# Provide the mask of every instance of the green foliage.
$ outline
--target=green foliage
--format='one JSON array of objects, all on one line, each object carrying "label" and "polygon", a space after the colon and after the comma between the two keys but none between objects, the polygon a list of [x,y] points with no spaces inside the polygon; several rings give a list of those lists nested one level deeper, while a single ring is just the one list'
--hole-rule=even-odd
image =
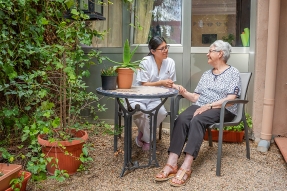
[{"label": "green foliage", "polygon": [[110,67],[106,69],[102,69],[101,72],[101,76],[117,76],[117,72],[115,71],[113,67]]},{"label": "green foliage", "polygon": [[140,68],[139,64],[143,60],[131,61],[134,54],[139,45],[138,45],[132,50],[131,51],[129,43],[128,39],[127,39],[124,45],[123,52],[123,58],[122,62],[119,62],[112,60],[108,57],[106,57],[106,59],[118,65],[119,66],[114,66],[114,70],[116,70],[118,68],[129,68],[136,72],[136,70]]},{"label": "green foliage", "polygon": [[[224,130],[233,131],[244,131],[244,124],[242,121],[239,125],[235,126],[228,126],[224,127]],[[246,113],[246,121],[249,128],[252,129],[252,119],[250,115]]]},{"label": "green foliage", "polygon": [[231,45],[232,45],[235,38],[233,34],[228,34],[227,36],[223,36],[222,39],[223,41],[227,42]]},{"label": "green foliage", "polygon": [[[0,39],[0,102],[1,106],[0,113],[0,150],[3,158],[12,163],[15,159],[22,160],[26,169],[33,173],[32,180],[41,180],[46,178],[46,165],[49,159],[41,153],[41,148],[37,141],[37,135],[46,133],[50,140],[64,140],[70,137],[69,130],[73,128],[78,129],[86,129],[89,125],[81,114],[84,110],[94,116],[100,111],[104,111],[105,107],[99,103],[99,99],[96,94],[87,91],[87,85],[83,79],[90,76],[88,69],[91,65],[102,63],[103,58],[100,51],[95,50],[85,53],[80,44],[91,45],[93,37],[102,38],[104,33],[91,29],[85,20],[89,17],[78,9],[74,0],[49,0],[41,1],[37,0],[7,1],[0,0],[0,28],[1,32]],[[10,154],[8,149],[11,142],[21,146],[16,154]],[[54,179],[61,180],[66,177],[66,173],[62,171],[55,171]],[[64,18],[62,14],[66,13],[66,9],[70,9],[73,20]],[[90,161],[89,156],[83,155],[80,160],[85,161]],[[60,129],[60,133],[55,133],[55,128]]]},{"label": "green foliage", "polygon": [[[21,176],[13,179],[10,181],[11,188],[15,191],[20,191],[21,187],[22,187],[22,183],[23,183],[25,176],[24,178],[24,173],[26,172],[22,172]],[[19,187],[17,186],[18,184],[19,186]]]}]

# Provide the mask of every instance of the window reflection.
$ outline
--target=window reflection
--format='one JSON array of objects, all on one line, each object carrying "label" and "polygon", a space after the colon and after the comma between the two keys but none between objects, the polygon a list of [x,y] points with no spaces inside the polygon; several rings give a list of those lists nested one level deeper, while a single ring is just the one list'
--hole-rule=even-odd
[{"label": "window reflection", "polygon": [[[207,47],[216,40],[219,39],[229,42],[233,46],[242,46],[241,33],[245,33],[245,29],[250,27],[250,0],[192,0],[192,40],[191,45],[197,47]],[[248,46],[246,43],[243,45]]]},{"label": "window reflection", "polygon": [[143,28],[142,30],[137,29],[137,26],[135,29],[134,43],[139,44],[147,44],[149,40],[152,36],[161,36],[165,38],[168,44],[181,44],[181,26],[182,4],[182,0],[173,1],[175,0],[146,0],[144,1],[140,0],[136,1],[137,7],[135,15],[135,25],[136,27],[138,22]]}]

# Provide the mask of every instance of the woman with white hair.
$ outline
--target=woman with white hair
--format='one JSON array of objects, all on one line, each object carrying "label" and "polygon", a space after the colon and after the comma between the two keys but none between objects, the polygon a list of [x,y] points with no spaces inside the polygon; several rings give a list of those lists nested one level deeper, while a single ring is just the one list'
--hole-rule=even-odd
[{"label": "woman with white hair", "polygon": [[[208,62],[213,68],[205,72],[204,72],[198,84],[193,93],[186,91],[180,94],[184,97],[194,103],[179,115],[175,121],[169,149],[168,148],[169,156],[166,165],[155,177],[155,181],[165,181],[169,179],[172,186],[182,186],[186,184],[191,174],[191,167],[192,163],[196,158],[200,149],[206,129],[213,124],[219,122],[220,118],[220,111],[222,103],[227,100],[233,100],[240,96],[241,88],[241,80],[239,72],[236,68],[227,64],[227,62],[230,56],[231,48],[230,44],[221,40],[217,40],[211,45],[208,53],[207,54]],[[231,121],[235,116],[237,112],[237,104],[226,106],[225,121]],[[179,170],[177,168],[177,162],[181,152],[185,153],[184,161]]]}]

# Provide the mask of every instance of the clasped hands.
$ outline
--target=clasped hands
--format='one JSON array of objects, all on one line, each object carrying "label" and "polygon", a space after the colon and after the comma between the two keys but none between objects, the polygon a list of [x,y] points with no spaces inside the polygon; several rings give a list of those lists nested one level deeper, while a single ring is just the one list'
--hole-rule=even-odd
[{"label": "clasped hands", "polygon": [[179,92],[181,94],[185,92],[186,92],[186,90],[183,86],[174,84],[174,82],[170,79],[165,79],[167,80],[162,80],[162,84],[164,87],[173,88],[177,89]]}]

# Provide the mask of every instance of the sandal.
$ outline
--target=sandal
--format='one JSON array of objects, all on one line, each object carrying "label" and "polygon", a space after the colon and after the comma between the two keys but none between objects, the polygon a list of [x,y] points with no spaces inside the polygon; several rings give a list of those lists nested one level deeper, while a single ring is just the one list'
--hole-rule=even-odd
[{"label": "sandal", "polygon": [[177,171],[177,166],[174,167],[168,164],[164,165],[167,166],[172,169],[171,173],[170,171],[169,174],[162,169],[158,174],[162,175],[162,177],[155,177],[155,179],[153,180],[160,182],[169,180],[169,179],[174,177],[176,175]]},{"label": "sandal", "polygon": [[[180,181],[180,183],[175,183],[171,180],[169,181],[171,186],[180,187],[180,186],[184,186],[190,178],[192,171],[190,170],[186,170],[182,168],[178,169],[182,171],[181,172],[179,175],[175,176],[176,179]],[[187,178],[185,179],[183,179],[185,174],[186,176],[187,174]]]}]

